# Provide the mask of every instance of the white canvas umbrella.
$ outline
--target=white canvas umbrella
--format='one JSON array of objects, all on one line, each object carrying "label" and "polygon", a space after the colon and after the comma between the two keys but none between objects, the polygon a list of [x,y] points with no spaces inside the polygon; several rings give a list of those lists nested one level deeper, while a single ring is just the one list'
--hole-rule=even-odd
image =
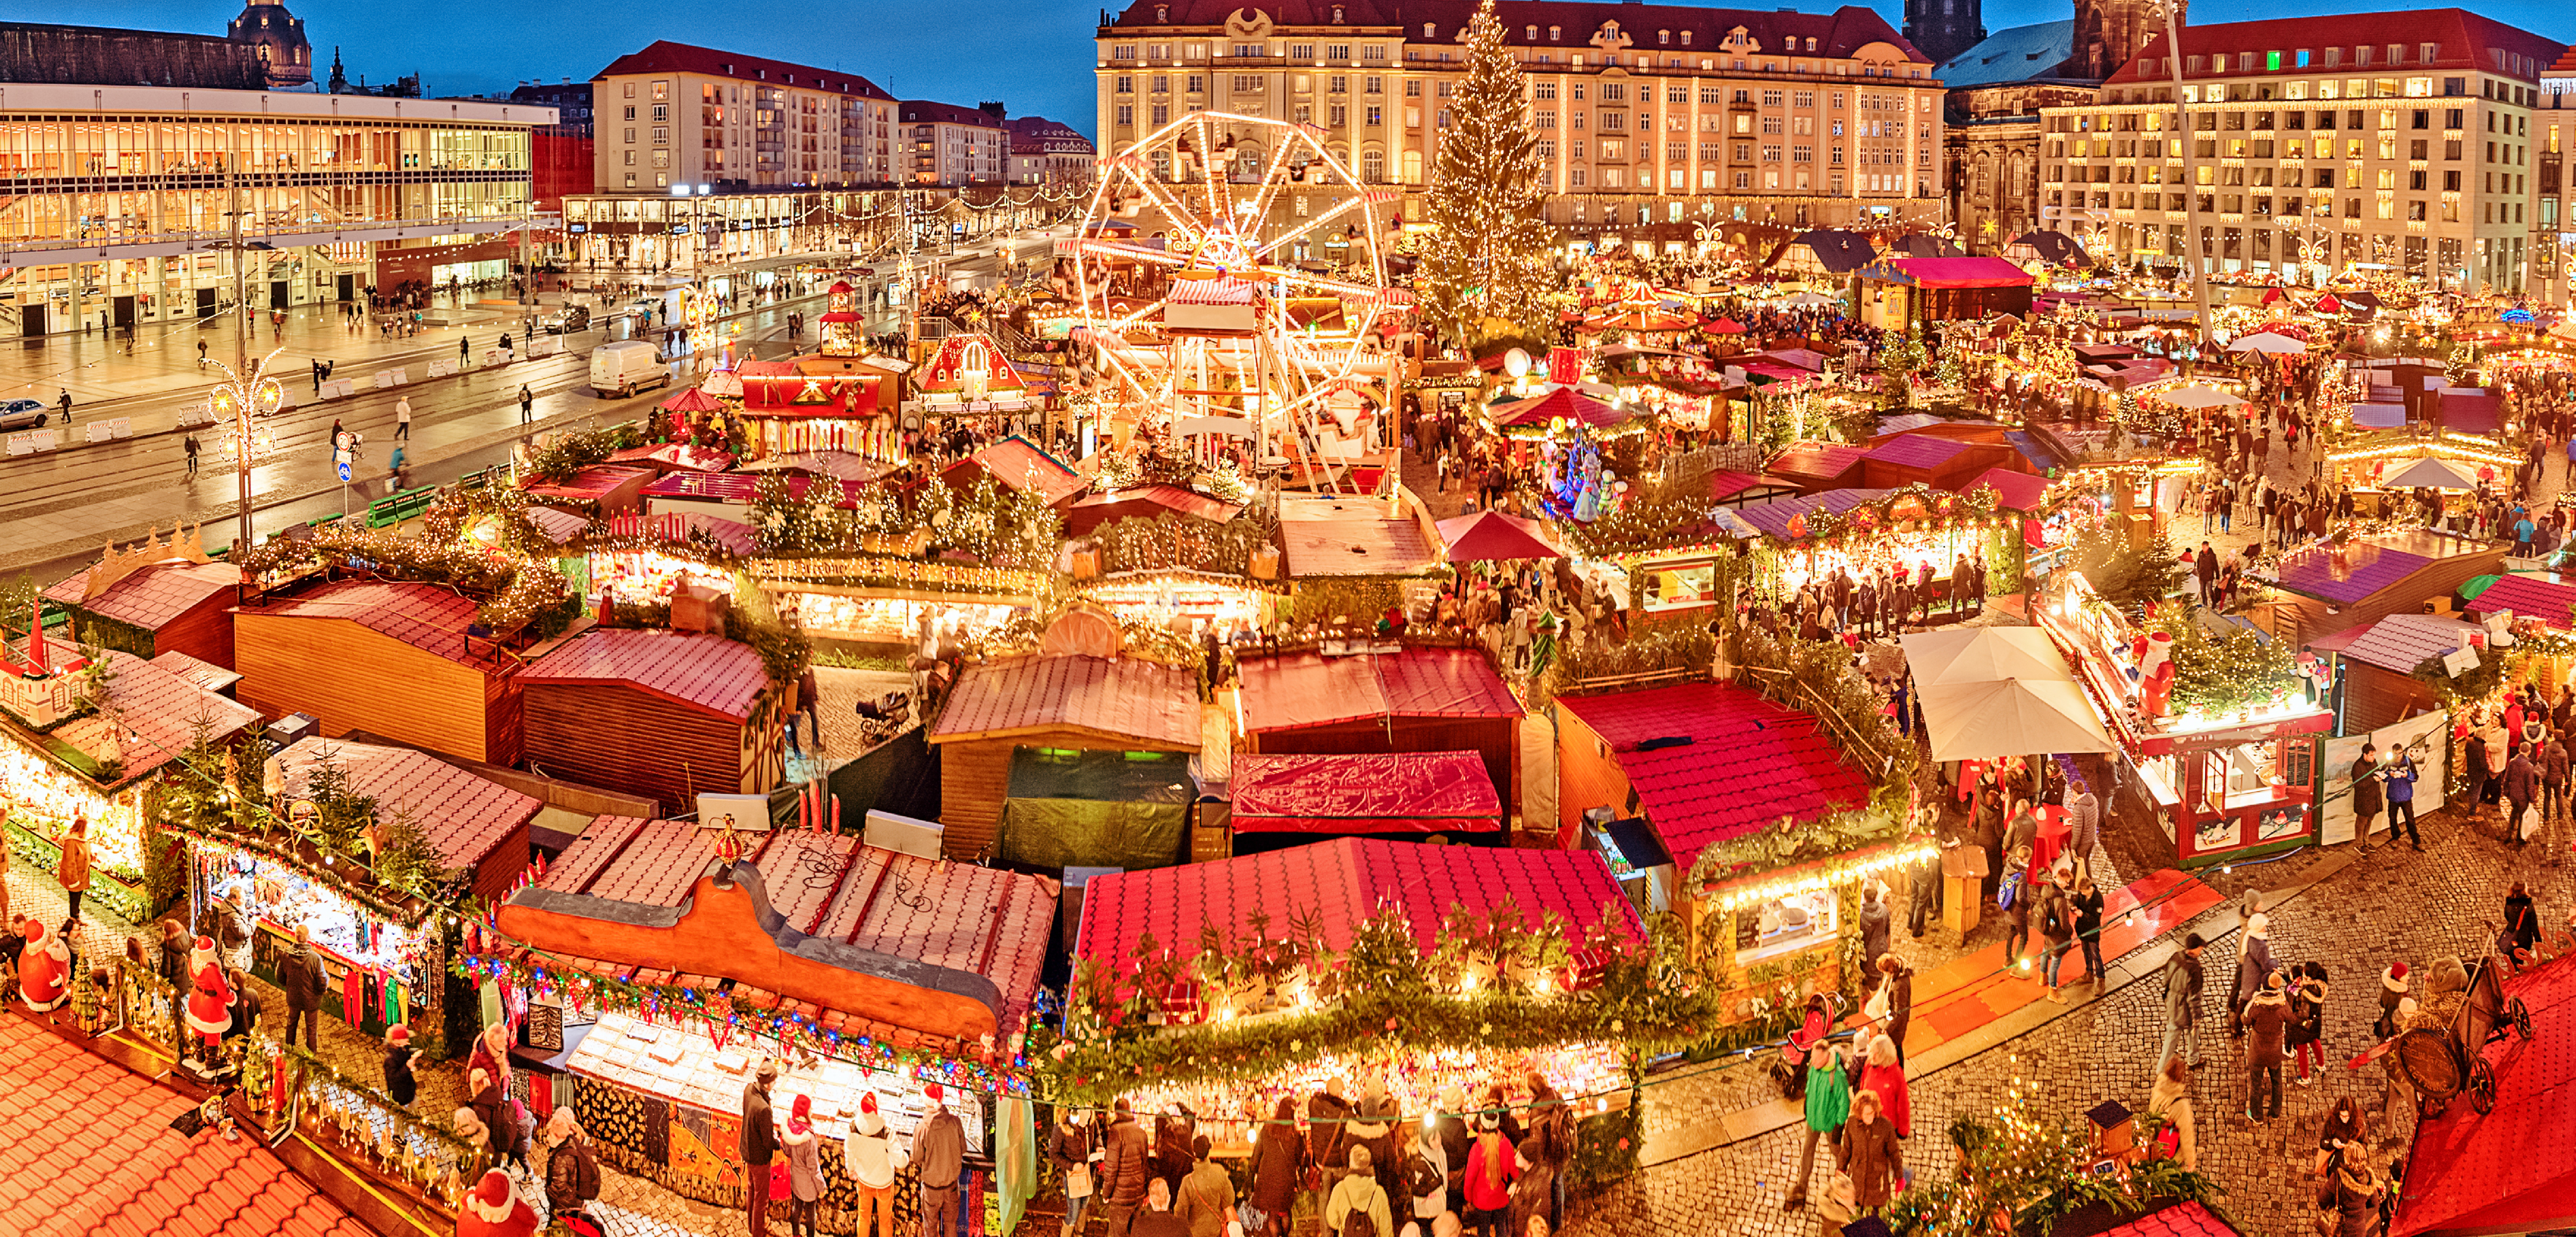
[{"label": "white canvas umbrella", "polygon": [[2297,354],[2307,351],[2307,345],[2301,341],[2273,332],[2259,332],[2240,337],[2227,346],[2230,352],[2258,351],[2266,353]]},{"label": "white canvas umbrella", "polygon": [[2418,460],[2384,479],[2382,483],[2383,488],[2408,488],[2421,487],[2452,490],[2467,490],[2477,488],[2477,480],[2461,466],[2448,460],[2426,457]]},{"label": "white canvas umbrella", "polygon": [[2196,408],[2237,406],[2246,402],[2240,397],[2208,387],[2193,385],[2153,393],[2155,398],[2179,407]]},{"label": "white canvas umbrella", "polygon": [[2037,754],[2104,753],[2116,749],[2081,688],[2071,680],[2010,679],[1992,682],[1935,686],[1921,689],[1920,702],[1934,761],[1989,760]]},{"label": "white canvas umbrella", "polygon": [[1905,634],[1899,640],[1917,689],[2017,679],[2052,680],[2068,678],[2065,664],[2044,631],[2034,627],[1957,628]]}]

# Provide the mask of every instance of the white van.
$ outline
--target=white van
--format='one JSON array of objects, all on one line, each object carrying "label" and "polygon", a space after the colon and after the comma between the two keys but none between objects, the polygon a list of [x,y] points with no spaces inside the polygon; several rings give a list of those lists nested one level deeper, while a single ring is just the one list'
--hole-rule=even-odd
[{"label": "white van", "polygon": [[669,371],[660,358],[655,344],[642,339],[606,343],[590,353],[590,386],[601,397],[624,397],[637,391],[670,383]]}]

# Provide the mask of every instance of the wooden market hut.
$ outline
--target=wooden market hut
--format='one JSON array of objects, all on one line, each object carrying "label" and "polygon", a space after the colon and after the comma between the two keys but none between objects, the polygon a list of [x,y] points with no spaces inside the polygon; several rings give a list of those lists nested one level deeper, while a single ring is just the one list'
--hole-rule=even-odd
[{"label": "wooden market hut", "polygon": [[1202,720],[1195,671],[1138,658],[1041,653],[972,665],[963,672],[925,738],[940,753],[943,852],[952,859],[975,861],[996,853],[1002,838],[1006,808],[1013,797],[1015,755],[1022,749],[1040,749],[1079,762],[1083,752],[1117,753],[1121,762],[1143,765],[1162,763],[1152,753],[1182,761],[1202,748]]},{"label": "wooden market hut", "polygon": [[[736,1147],[742,1090],[755,1060],[780,1060],[779,1109],[791,1094],[810,1096],[816,1136],[836,1144],[870,1092],[899,1138],[929,1114],[928,1084],[947,1083],[946,1105],[960,1117],[969,1159],[998,1158],[994,1143],[1011,1138],[1008,1110],[970,1076],[1010,1078],[1011,1045],[1028,1024],[1056,917],[1057,883],[1044,878],[926,858],[866,844],[856,837],[792,829],[745,835],[742,860],[717,862],[707,833],[683,822],[602,817],[548,873],[497,909],[498,927],[510,941],[491,960],[620,994],[591,1004],[598,1018],[577,1034],[530,1019],[520,1049],[547,1097],[566,1096],[605,1161],[691,1199],[739,1208],[745,1170]],[[825,1216],[855,1212],[860,1198],[837,1153],[817,1165]]]},{"label": "wooden market hut", "polygon": [[1130,518],[1150,519],[1170,515],[1221,525],[1232,520],[1242,510],[1239,506],[1175,485],[1155,483],[1084,495],[1069,507],[1065,532],[1068,537],[1081,537],[1112,521]]},{"label": "wooden market hut", "polygon": [[1884,257],[1857,270],[1855,278],[1859,291],[1859,317],[1869,325],[1899,331],[1939,321],[1983,319],[1999,313],[2025,317],[2030,313],[2034,278],[2009,260],[1989,256],[1952,257]]},{"label": "wooden market hut", "polygon": [[109,544],[98,563],[43,590],[44,599],[62,606],[74,619],[84,640],[130,651],[145,659],[174,651],[229,670],[234,660],[232,606],[237,602],[242,573],[234,565],[212,561],[202,548],[200,528],[174,529],[166,543],[153,533],[129,551]]},{"label": "wooden market hut", "polygon": [[405,812],[417,823],[446,866],[466,870],[471,893],[498,901],[531,863],[530,829],[544,801],[479,776],[434,755],[404,747],[315,737],[299,740],[273,757],[275,792],[291,801],[300,797],[314,769],[328,762],[346,771],[351,793],[376,799],[380,819]]},{"label": "wooden market hut", "polygon": [[[1727,682],[1701,681],[1556,700],[1559,843],[1573,846],[1587,813],[1603,808],[1611,819],[1642,819],[1673,863],[1673,880],[1684,883],[1706,847],[1775,826],[1784,817],[1796,823],[1867,802],[1869,787],[1814,716],[1772,702],[1756,691]],[[1656,906],[1679,908],[1696,897],[1697,891],[1676,886],[1657,891]]]},{"label": "wooden market hut", "polygon": [[1802,440],[1791,444],[1765,465],[1766,475],[1793,484],[1808,493],[1859,486],[1867,450],[1858,446]]},{"label": "wooden market hut", "polygon": [[1524,710],[1480,649],[1407,647],[1397,652],[1332,656],[1311,652],[1241,659],[1239,697],[1244,747],[1249,752],[1327,754],[1477,752],[1507,811],[1520,802],[1519,737]]},{"label": "wooden market hut", "polygon": [[2313,544],[2286,554],[2277,565],[2276,589],[2288,595],[2287,603],[2271,607],[2272,633],[2300,644],[2395,614],[2418,612],[2428,601],[2448,597],[2474,576],[2497,573],[2509,546],[2425,529],[2412,529],[2354,537],[2341,546]]},{"label": "wooden market hut", "polygon": [[234,608],[237,698],[271,717],[300,711],[316,718],[326,736],[360,730],[459,758],[501,765],[517,764],[523,740],[516,666],[488,637],[468,634],[476,619],[477,603],[448,589],[424,583],[346,580]]},{"label": "wooden market hut", "polygon": [[655,467],[610,465],[603,464],[586,468],[561,481],[535,482],[524,487],[526,493],[541,502],[593,504],[602,516],[631,512],[637,509],[642,491],[660,475],[662,470]]},{"label": "wooden market hut", "polygon": [[2366,626],[2354,627],[2310,641],[2308,651],[2334,656],[2339,671],[2341,731],[2345,734],[2364,734],[2442,706],[2431,685],[2413,677],[2411,672],[2428,658],[2438,657],[2469,645],[2485,632],[2482,625],[2446,615],[2404,613],[2389,615]]},{"label": "wooden market hut", "polygon": [[2010,468],[2021,462],[2019,454],[2006,444],[1963,441],[1938,435],[1905,433],[1870,448],[1862,455],[1860,484],[1864,487],[1894,489],[1917,483],[1944,490],[1960,490],[1980,474],[1995,468]]},{"label": "wooden market hut", "polygon": [[785,697],[770,680],[757,650],[719,635],[629,629],[594,629],[568,639],[521,672],[526,758],[558,777],[655,799],[676,816],[692,810],[699,792],[766,793],[779,783],[782,763],[780,709]]},{"label": "wooden market hut", "polygon": [[1025,437],[1014,434],[958,460],[941,471],[941,480],[960,491],[971,492],[980,480],[990,479],[997,488],[1031,493],[1058,510],[1066,509],[1089,488],[1089,480]]},{"label": "wooden market hut", "polygon": [[2571,607],[2576,607],[2576,586],[2566,582],[2566,578],[2556,573],[2515,572],[2501,576],[2469,602],[2465,609],[2479,615],[2510,612],[2518,618],[2533,618],[2565,632],[2571,628]]}]

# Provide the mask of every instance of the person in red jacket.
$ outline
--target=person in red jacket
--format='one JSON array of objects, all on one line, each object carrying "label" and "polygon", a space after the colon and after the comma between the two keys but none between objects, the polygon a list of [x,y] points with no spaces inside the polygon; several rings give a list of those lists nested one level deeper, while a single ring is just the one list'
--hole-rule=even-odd
[{"label": "person in red jacket", "polygon": [[1467,1205],[1466,1230],[1484,1237],[1498,1237],[1507,1226],[1512,1204],[1511,1185],[1519,1176],[1518,1157],[1512,1142],[1501,1131],[1501,1112],[1489,1109],[1476,1115],[1476,1136],[1468,1154],[1463,1188]]},{"label": "person in red jacket", "polygon": [[1898,1062],[1893,1041],[1883,1035],[1872,1042],[1857,1090],[1877,1092],[1884,1115],[1891,1122],[1900,1140],[1910,1138],[1910,1102],[1907,1082],[1902,1065]]}]

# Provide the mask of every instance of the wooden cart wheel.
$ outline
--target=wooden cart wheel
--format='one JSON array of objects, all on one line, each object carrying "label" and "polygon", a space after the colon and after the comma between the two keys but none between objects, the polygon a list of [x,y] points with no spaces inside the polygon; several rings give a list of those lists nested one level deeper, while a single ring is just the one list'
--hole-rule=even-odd
[{"label": "wooden cart wheel", "polygon": [[2496,1086],[2492,1069],[2483,1058],[2475,1061],[2471,1068],[2466,1089],[2473,1107],[2481,1116],[2490,1113],[2494,1107]]},{"label": "wooden cart wheel", "polygon": [[2510,1000],[2508,1007],[2508,1016],[2519,1038],[2527,1043],[2532,1038],[2531,1019],[2526,1003],[2519,997],[2515,997]]}]

